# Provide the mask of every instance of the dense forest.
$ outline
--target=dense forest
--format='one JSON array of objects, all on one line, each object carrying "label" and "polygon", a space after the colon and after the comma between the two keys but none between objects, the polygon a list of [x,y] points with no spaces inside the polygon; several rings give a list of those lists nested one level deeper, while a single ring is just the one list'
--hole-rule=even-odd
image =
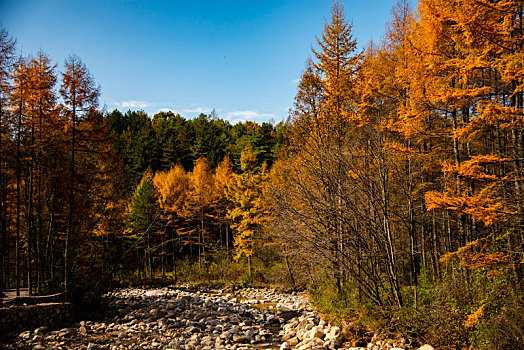
[{"label": "dense forest", "polygon": [[394,6],[384,39],[359,50],[342,5],[337,2],[304,67],[293,106],[285,123],[244,122],[232,125],[214,112],[191,119],[165,111],[151,116],[141,111],[102,111],[98,104],[100,90],[84,62],[72,54],[59,69],[45,53],[16,56],[16,42],[4,28],[0,33],[0,289],[27,287],[32,295],[66,290],[86,300],[117,284],[157,279],[228,284],[235,286],[270,284],[289,289],[308,289],[315,306],[334,320],[356,319],[365,327],[383,327],[446,349],[524,349],[524,131],[524,53],[523,6],[521,1],[459,1],[421,0],[415,10],[407,0],[401,0]]}]

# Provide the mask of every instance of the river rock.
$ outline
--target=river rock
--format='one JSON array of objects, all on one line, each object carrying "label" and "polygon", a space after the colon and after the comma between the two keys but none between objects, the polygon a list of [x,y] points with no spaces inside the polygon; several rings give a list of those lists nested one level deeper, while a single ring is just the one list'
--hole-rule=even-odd
[{"label": "river rock", "polygon": [[244,338],[245,338],[247,342],[251,342],[253,339],[255,335],[255,332],[252,330],[246,330],[244,334]]},{"label": "river rock", "polygon": [[30,339],[31,337],[31,332],[29,331],[25,331],[21,333],[20,333],[18,337],[21,339],[26,340]]},{"label": "river rock", "polygon": [[296,327],[296,331],[302,331],[306,330],[306,328],[309,323],[309,321],[305,318],[301,320]]},{"label": "river rock", "polygon": [[310,330],[308,331],[306,336],[304,337],[307,338],[311,339],[314,338],[322,338],[324,335],[324,330],[321,328],[323,327],[315,326]]},{"label": "river rock", "polygon": [[236,343],[241,343],[245,341],[245,339],[244,335],[236,334],[234,334],[233,337],[233,342]]},{"label": "river rock", "polygon": [[286,341],[290,344],[288,345],[295,346],[299,343],[299,339],[296,337],[294,337]]},{"label": "river rock", "polygon": [[291,348],[290,344],[287,342],[283,342],[280,347],[280,350],[290,350]]},{"label": "river rock", "polygon": [[[190,350],[219,349],[238,350],[251,348],[253,344],[262,343],[259,348],[273,348],[281,346],[279,339],[276,335],[283,327],[287,330],[290,342],[284,348],[289,349],[299,343],[295,329],[286,325],[288,321],[295,326],[302,322],[304,332],[309,331],[312,337],[319,336],[318,317],[309,310],[298,313],[294,305],[301,295],[281,295],[272,290],[249,289],[228,294],[225,290],[209,293],[204,289],[172,287],[147,289],[141,288],[115,290],[104,296],[107,316],[103,322],[84,321],[59,331],[46,332],[44,328],[27,333],[22,333],[13,344],[5,348],[9,350],[22,348],[38,350],[40,344],[46,348],[56,348],[116,350],[132,348]],[[271,311],[267,308],[260,308],[256,305],[263,302],[278,305]],[[281,315],[291,311],[297,313],[290,321]],[[240,299],[248,302],[239,303]]]},{"label": "river rock", "polygon": [[[340,343],[335,339],[328,339],[324,342],[323,346],[324,348],[333,350],[339,347],[340,345]],[[369,350],[369,347],[368,348]]]},{"label": "river rock", "polygon": [[332,346],[338,347],[341,344],[343,340],[343,336],[339,327],[333,326],[325,336],[326,341],[334,341],[330,344],[336,344]]},{"label": "river rock", "polygon": [[43,335],[47,333],[48,331],[48,327],[44,326],[37,328],[34,330],[34,335]]},{"label": "river rock", "polygon": [[427,344],[426,344],[422,346],[417,350],[434,350],[434,349],[431,345]]}]

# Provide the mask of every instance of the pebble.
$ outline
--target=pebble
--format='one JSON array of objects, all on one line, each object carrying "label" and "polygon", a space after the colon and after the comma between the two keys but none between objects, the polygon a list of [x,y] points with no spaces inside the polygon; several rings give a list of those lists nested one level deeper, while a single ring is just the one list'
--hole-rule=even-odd
[{"label": "pebble", "polygon": [[269,289],[245,289],[234,293],[223,290],[194,289],[183,286],[145,289],[141,288],[119,289],[104,295],[107,319],[103,322],[83,321],[58,331],[50,331],[45,327],[21,333],[11,344],[5,344],[5,349],[34,349],[61,348],[90,350],[151,349],[165,349],[188,350],[221,348],[229,350],[278,348],[281,342],[275,333],[275,327],[280,328],[286,324],[286,320],[282,313],[308,311],[312,310],[304,295],[291,295],[281,294]]},{"label": "pebble", "polygon": [[[248,288],[234,293],[224,290],[197,289],[184,286],[172,286],[163,288],[130,288],[116,290],[104,295],[107,317],[105,322],[82,321],[75,325],[58,331],[50,331],[45,327],[21,333],[11,344],[0,344],[7,349],[69,349],[96,350],[153,349],[192,350],[218,349],[231,350],[258,349],[302,350],[350,348],[365,340],[346,339],[345,329],[331,325],[312,310],[304,294],[282,294],[269,289],[258,289]],[[367,349],[379,350],[395,348],[401,350],[404,345],[375,336],[367,344]],[[433,350],[428,344],[419,349]]]}]

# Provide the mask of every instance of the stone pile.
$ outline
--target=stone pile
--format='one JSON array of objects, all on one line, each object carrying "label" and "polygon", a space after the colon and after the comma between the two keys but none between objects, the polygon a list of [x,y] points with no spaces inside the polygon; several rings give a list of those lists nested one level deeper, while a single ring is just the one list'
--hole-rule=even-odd
[{"label": "stone pile", "polygon": [[[311,311],[305,311],[301,315],[290,320],[285,324],[279,334],[281,338],[284,342],[281,345],[280,350],[298,349],[296,350],[327,349],[333,350],[341,348],[352,350],[398,350],[417,349],[407,344],[406,340],[400,336],[392,339],[376,334],[369,333],[357,323],[353,323],[345,324],[341,327],[331,325],[318,315],[318,313]],[[418,350],[435,350],[429,345],[425,345]]]},{"label": "stone pile", "polygon": [[45,326],[21,333],[15,343],[6,345],[8,349],[31,349],[35,350],[51,348],[58,349],[106,349],[110,350],[125,349],[221,349],[236,350],[252,348],[278,348],[281,342],[277,335],[286,319],[283,315],[290,311],[296,312],[293,306],[305,307],[303,296],[282,295],[268,290],[245,290],[238,294],[222,291],[190,291],[173,288],[161,289],[124,289],[111,292],[105,296],[108,319],[104,322],[83,321],[70,327],[55,331],[49,331]]},{"label": "stone pile", "polygon": [[267,290],[251,288],[247,288],[242,290],[241,290],[236,294],[226,294],[226,298],[230,298],[235,296],[239,296],[244,300],[241,300],[242,303],[253,304],[275,303],[274,309],[287,310],[291,310],[300,312],[303,311],[310,311],[312,310],[308,301],[307,296],[302,293],[282,294],[269,289]]},{"label": "stone pile", "polygon": [[[48,349],[115,350],[126,349],[155,349],[190,350],[223,349],[227,350],[272,349],[286,350],[293,348],[300,350],[346,348],[364,350],[395,350],[412,349],[404,346],[404,340],[389,341],[367,333],[355,324],[346,325],[342,328],[330,325],[311,309],[306,297],[301,294],[280,294],[272,290],[245,289],[237,292],[222,290],[197,290],[189,288],[167,287],[158,289],[121,289],[104,295],[107,315],[105,322],[82,321],[62,330],[51,330],[44,326],[21,333],[11,344],[0,344],[0,348],[41,350]],[[423,350],[433,350],[427,347]]]}]

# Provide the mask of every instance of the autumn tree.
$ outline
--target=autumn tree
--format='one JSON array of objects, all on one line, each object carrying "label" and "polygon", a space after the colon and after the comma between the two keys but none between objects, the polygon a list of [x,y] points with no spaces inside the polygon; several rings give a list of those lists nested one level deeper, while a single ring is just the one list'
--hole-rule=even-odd
[{"label": "autumn tree", "polygon": [[26,133],[26,128],[24,123],[28,108],[29,100],[30,83],[29,60],[25,57],[19,57],[18,61],[13,72],[13,90],[10,96],[13,114],[15,117],[16,153],[16,228],[15,251],[15,269],[17,296],[19,296],[20,282],[20,259],[22,206],[21,188],[22,184],[22,133]]},{"label": "autumn tree", "polygon": [[189,201],[188,208],[190,212],[189,214],[197,218],[199,225],[198,233],[199,261],[199,266],[202,267],[203,257],[205,250],[207,231],[206,233],[205,223],[206,211],[209,210],[209,205],[211,204],[213,192],[213,178],[206,158],[199,158],[196,162],[192,172],[190,173],[189,178],[190,189],[188,195]]},{"label": "autumn tree", "polygon": [[172,253],[172,262],[176,280],[176,256],[175,251],[178,247],[179,251],[183,245],[192,243],[186,239],[188,235],[188,223],[185,216],[187,209],[190,184],[188,175],[181,165],[178,164],[168,170],[156,172],[153,178],[153,182],[158,196],[158,203],[161,210],[166,231],[170,238]]},{"label": "autumn tree", "polygon": [[[435,150],[443,150],[435,158],[441,159],[439,166],[442,186],[426,193],[425,198],[429,210],[438,210],[451,216],[448,226],[456,226],[459,234],[448,238],[448,250],[452,251],[473,241],[484,238],[488,231],[483,228],[510,219],[512,213],[522,212],[520,206],[506,203],[509,193],[508,181],[520,176],[519,145],[513,142],[520,131],[510,111],[522,95],[516,89],[515,71],[505,64],[514,58],[517,51],[520,29],[515,19],[521,9],[517,2],[493,3],[485,2],[443,3],[435,1],[423,1],[420,6],[422,14],[411,37],[414,48],[410,54],[411,61],[418,66],[417,75],[412,77],[412,93],[408,102],[411,110],[426,119],[419,119],[426,130],[430,130],[429,120],[439,132],[439,144]],[[514,196],[520,197],[520,186],[514,182]],[[415,112],[414,106],[425,106],[426,110]],[[504,73],[509,67],[512,78],[506,78]],[[442,146],[448,144],[453,147],[446,149]],[[512,165],[511,172],[508,164]]]},{"label": "autumn tree", "polygon": [[175,165],[175,166],[166,171],[161,171],[156,173],[153,179],[155,187],[159,195],[158,199],[160,206],[166,214],[173,216],[170,220],[175,220],[176,216],[181,216],[187,204],[189,189],[189,179],[186,172],[181,165]]},{"label": "autumn tree", "polygon": [[65,71],[62,76],[62,84],[60,89],[60,93],[64,101],[70,125],[71,134],[70,175],[67,225],[65,237],[64,258],[64,289],[67,290],[68,286],[68,278],[70,267],[70,251],[69,246],[71,233],[73,228],[75,189],[75,169],[77,126],[79,116],[85,116],[87,112],[92,112],[98,105],[98,98],[100,94],[100,89],[95,84],[95,82],[84,63],[75,55],[71,55],[65,62]]},{"label": "autumn tree", "polygon": [[8,133],[6,125],[6,121],[8,114],[9,96],[11,89],[10,78],[12,73],[15,48],[15,40],[10,37],[8,32],[4,27],[0,26],[0,240],[2,247],[0,250],[0,263],[1,267],[0,284],[0,290],[4,288],[8,273],[9,259],[8,261],[9,248],[8,231],[6,219],[6,201],[7,197],[6,194],[7,188],[3,185],[7,182],[4,180],[7,175],[5,165],[4,146],[8,138]]},{"label": "autumn tree", "polygon": [[229,251],[231,240],[231,236],[229,224],[229,220],[227,214],[231,204],[227,197],[228,191],[234,180],[234,175],[232,165],[228,156],[226,156],[218,165],[213,176],[214,184],[214,191],[213,206],[215,210],[214,218],[219,222],[220,238],[220,243]]},{"label": "autumn tree", "polygon": [[250,276],[252,272],[252,257],[256,255],[257,251],[263,244],[262,231],[267,218],[267,210],[264,205],[263,192],[264,183],[267,176],[267,171],[265,163],[259,167],[255,156],[251,148],[247,148],[242,152],[241,159],[241,164],[243,172],[241,175],[235,175],[231,185],[228,190],[228,198],[232,203],[232,207],[228,211],[228,217],[231,221],[231,227],[234,231],[234,242],[235,254],[234,259],[237,260],[244,256],[248,259],[248,272]]},{"label": "autumn tree", "polygon": [[[294,242],[300,251],[326,263],[339,291],[353,278],[369,298],[378,304],[383,304],[383,298],[377,291],[383,287],[377,268],[375,250],[385,248],[389,269],[385,272],[390,276],[391,292],[395,303],[401,304],[395,263],[390,231],[386,197],[377,190],[384,188],[385,182],[372,183],[373,172],[369,169],[374,164],[384,173],[376,175],[378,180],[387,178],[384,172],[385,159],[374,157],[373,148],[379,146],[370,144],[371,139],[381,141],[373,133],[366,114],[358,115],[357,73],[363,56],[355,52],[356,44],[351,35],[351,26],[346,22],[342,6],[337,2],[332,8],[332,17],[330,23],[326,23],[322,37],[318,42],[320,49],[314,51],[317,60],[307,64],[299,86],[292,115],[288,153],[277,165],[273,174],[274,213],[283,220],[294,223],[279,232],[294,232],[292,239],[281,237],[284,242]],[[362,251],[374,249],[367,266],[362,263]],[[373,242],[388,242],[378,244],[373,249]],[[365,202],[371,197],[373,203]]]},{"label": "autumn tree", "polygon": [[[28,285],[30,295],[32,291],[33,273],[36,277],[37,290],[41,292],[42,274],[42,258],[43,204],[44,168],[45,162],[46,142],[44,135],[59,125],[56,120],[56,95],[55,86],[57,79],[54,71],[55,67],[44,53],[40,51],[29,63],[29,77],[28,84],[29,94],[28,98],[27,123],[30,151],[29,156],[27,188],[26,222]],[[35,260],[36,271],[32,271],[32,260]]]}]

